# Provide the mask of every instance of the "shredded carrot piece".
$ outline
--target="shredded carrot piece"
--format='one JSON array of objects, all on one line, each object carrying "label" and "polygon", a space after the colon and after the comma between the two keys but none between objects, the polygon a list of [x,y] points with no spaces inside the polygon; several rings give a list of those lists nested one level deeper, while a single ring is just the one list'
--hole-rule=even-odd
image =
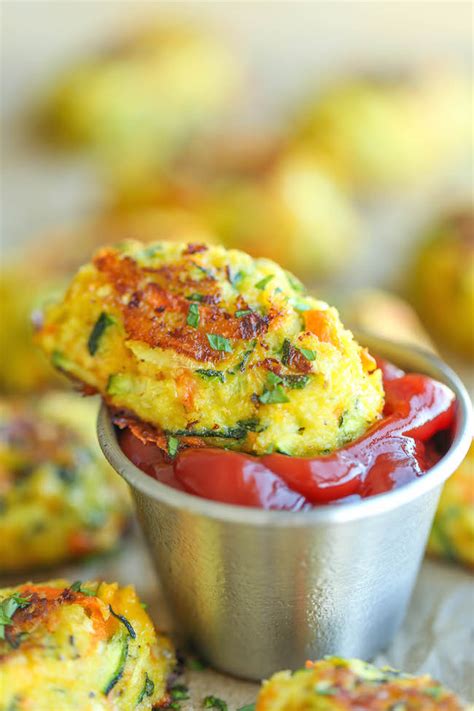
[{"label": "shredded carrot piece", "polygon": [[313,333],[321,341],[329,343],[337,347],[339,344],[339,339],[330,315],[326,311],[316,310],[310,310],[304,314],[306,329]]}]

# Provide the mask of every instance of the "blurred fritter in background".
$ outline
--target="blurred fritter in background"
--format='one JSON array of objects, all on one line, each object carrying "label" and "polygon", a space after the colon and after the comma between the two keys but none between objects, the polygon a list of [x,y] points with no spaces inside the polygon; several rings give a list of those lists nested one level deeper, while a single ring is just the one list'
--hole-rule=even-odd
[{"label": "blurred fritter in background", "polygon": [[[471,385],[474,347],[474,261],[472,65],[469,4],[459,3],[146,3],[58,2],[10,3],[4,9],[2,248],[0,298],[0,574],[29,570],[118,548],[130,514],[128,495],[95,446],[93,428],[97,403],[71,391],[34,346],[33,333],[42,306],[62,290],[70,273],[100,245],[131,238],[219,243],[275,260],[307,282],[318,297],[335,300],[349,326],[440,352]],[[474,566],[474,462],[472,451],[443,493],[429,548],[433,554]]]}]

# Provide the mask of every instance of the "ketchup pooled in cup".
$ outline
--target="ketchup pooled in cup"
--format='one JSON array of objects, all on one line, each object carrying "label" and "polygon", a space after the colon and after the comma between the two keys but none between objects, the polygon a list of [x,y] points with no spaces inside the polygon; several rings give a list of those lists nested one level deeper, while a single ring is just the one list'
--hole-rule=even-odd
[{"label": "ketchup pooled in cup", "polygon": [[449,433],[455,418],[455,399],[453,393],[442,383],[420,374],[409,374],[380,359],[377,363],[382,371],[385,391],[384,416],[360,438],[327,455],[311,457],[294,457],[281,454],[270,454],[258,457],[220,448],[190,448],[180,451],[173,460],[155,444],[141,439],[126,428],[119,433],[120,446],[128,458],[139,468],[158,481],[183,491],[214,501],[270,510],[307,510],[320,505],[373,496],[399,487],[425,474],[444,454],[439,442],[441,433]]}]

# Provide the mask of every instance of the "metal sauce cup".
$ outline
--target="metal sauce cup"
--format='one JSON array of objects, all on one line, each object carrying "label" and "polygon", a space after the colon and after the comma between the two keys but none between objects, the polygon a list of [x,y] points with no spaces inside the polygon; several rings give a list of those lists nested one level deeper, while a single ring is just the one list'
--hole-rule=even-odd
[{"label": "metal sauce cup", "polygon": [[324,506],[308,512],[265,511],[208,501],[167,487],[136,468],[120,450],[106,407],[102,406],[98,423],[98,435],[103,452],[114,469],[128,482],[134,495],[138,516],[176,623],[177,631],[215,668],[239,677],[258,680],[280,669],[301,667],[306,659],[331,654],[369,659],[387,647],[402,622],[415,582],[443,482],[455,471],[467,452],[471,440],[470,403],[464,387],[454,373],[435,356],[420,350],[366,336],[360,338],[372,351],[409,371],[425,373],[447,384],[457,396],[458,412],[453,442],[447,454],[424,477],[388,493],[350,503]]}]

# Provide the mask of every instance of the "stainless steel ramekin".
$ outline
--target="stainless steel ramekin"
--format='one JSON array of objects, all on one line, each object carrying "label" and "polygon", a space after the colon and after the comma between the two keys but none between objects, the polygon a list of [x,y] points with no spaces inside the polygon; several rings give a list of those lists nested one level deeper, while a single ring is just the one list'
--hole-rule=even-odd
[{"label": "stainless steel ramekin", "polygon": [[280,669],[300,667],[306,659],[331,654],[369,659],[389,644],[404,616],[418,571],[443,482],[455,471],[467,452],[472,435],[470,401],[458,377],[435,356],[416,349],[365,336],[360,338],[372,351],[408,370],[425,373],[445,383],[457,394],[458,415],[453,444],[445,456],[426,476],[394,491],[357,502],[321,507],[309,512],[272,512],[216,503],[174,490],[156,481],[136,468],[120,450],[105,405],[99,414],[98,435],[103,452],[114,469],[129,483],[135,499],[138,515],[179,632],[213,667],[237,676],[258,680]]}]

